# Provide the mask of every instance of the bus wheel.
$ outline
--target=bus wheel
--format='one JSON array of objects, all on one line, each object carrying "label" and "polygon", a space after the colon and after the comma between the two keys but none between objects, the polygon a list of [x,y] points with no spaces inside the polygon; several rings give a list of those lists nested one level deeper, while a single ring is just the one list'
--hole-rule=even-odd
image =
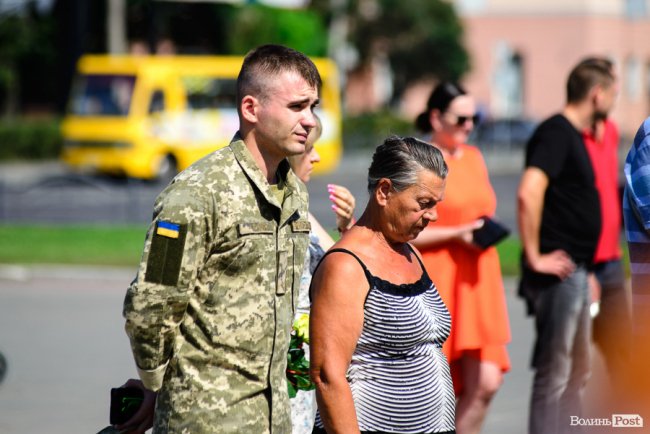
[{"label": "bus wheel", "polygon": [[176,160],[173,155],[169,154],[164,157],[161,162],[158,168],[156,179],[158,181],[168,183],[178,172],[178,165]]}]

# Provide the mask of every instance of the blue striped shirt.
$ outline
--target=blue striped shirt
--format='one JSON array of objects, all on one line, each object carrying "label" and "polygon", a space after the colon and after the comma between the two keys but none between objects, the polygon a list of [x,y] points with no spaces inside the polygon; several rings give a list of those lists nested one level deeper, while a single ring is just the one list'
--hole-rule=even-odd
[{"label": "blue striped shirt", "polygon": [[626,235],[630,257],[630,265],[632,276],[632,292],[634,315],[635,331],[637,335],[650,336],[650,117],[643,122],[636,135],[632,146],[625,161],[624,171],[626,184],[623,201],[623,211]]}]

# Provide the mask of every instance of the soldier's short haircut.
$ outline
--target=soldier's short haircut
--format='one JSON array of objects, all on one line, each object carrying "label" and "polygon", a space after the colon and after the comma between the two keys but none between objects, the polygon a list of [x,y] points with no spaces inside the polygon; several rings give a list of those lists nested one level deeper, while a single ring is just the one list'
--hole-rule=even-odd
[{"label": "soldier's short haircut", "polygon": [[245,57],[237,81],[237,100],[239,104],[246,95],[251,95],[261,99],[265,99],[269,81],[281,74],[288,71],[298,73],[310,85],[320,90],[321,84],[321,78],[315,65],[307,56],[296,50],[281,45],[270,44],[260,46],[252,50]]},{"label": "soldier's short haircut", "polygon": [[413,137],[407,137],[389,136],[375,151],[368,173],[368,190],[371,196],[382,178],[390,179],[394,190],[399,192],[415,184],[418,179],[418,173],[423,170],[430,171],[441,179],[445,179],[448,172],[448,167],[441,152],[435,146]]},{"label": "soldier's short haircut", "polygon": [[588,57],[579,62],[573,69],[570,74],[567,81],[567,103],[575,103],[583,101],[588,95],[590,90],[595,86],[599,85],[607,88],[613,84],[615,80],[613,65],[611,61],[605,58],[597,57]]}]

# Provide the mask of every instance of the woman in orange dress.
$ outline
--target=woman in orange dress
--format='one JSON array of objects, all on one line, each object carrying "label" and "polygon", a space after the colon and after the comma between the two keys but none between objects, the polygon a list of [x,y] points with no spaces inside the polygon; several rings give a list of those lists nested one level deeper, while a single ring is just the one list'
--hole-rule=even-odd
[{"label": "woman in orange dress", "polygon": [[421,251],[426,268],[436,285],[452,316],[452,332],[443,349],[449,360],[457,398],[456,417],[456,429],[459,434],[479,433],[490,402],[502,382],[502,375],[511,368],[506,346],[510,339],[510,331],[499,259],[496,249],[492,247],[482,250],[472,242],[472,231],[482,225],[481,216],[493,216],[496,209],[496,196],[490,182],[484,160],[478,148],[465,144],[476,118],[475,102],[457,83],[443,82],[434,89],[427,104],[427,110],[418,117],[415,125],[424,132],[431,132],[431,144],[441,150],[449,169],[445,198],[439,205],[439,219],[427,227],[413,243]]}]

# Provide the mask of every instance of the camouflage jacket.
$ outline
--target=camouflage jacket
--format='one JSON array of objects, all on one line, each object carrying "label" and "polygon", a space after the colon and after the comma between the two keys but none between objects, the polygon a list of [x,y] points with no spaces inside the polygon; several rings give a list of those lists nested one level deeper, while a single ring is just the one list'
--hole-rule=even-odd
[{"label": "camouflage jacket", "polygon": [[127,292],[124,305],[127,332],[141,379],[148,388],[158,391],[154,433],[287,433],[291,432],[290,411],[285,374],[291,328],[310,231],[307,215],[307,191],[284,160],[277,172],[284,181],[284,202],[280,203],[241,139],[236,135],[229,146],[209,155],[182,172],[157,198],[138,273]]}]

